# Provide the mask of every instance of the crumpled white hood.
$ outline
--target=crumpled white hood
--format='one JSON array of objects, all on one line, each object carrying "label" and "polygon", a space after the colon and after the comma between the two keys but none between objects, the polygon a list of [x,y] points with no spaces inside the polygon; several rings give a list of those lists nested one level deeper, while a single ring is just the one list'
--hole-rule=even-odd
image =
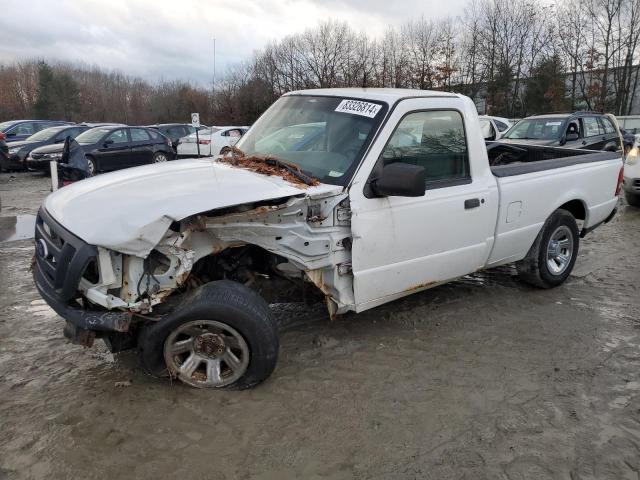
[{"label": "crumpled white hood", "polygon": [[319,195],[341,191],[342,187],[324,184],[314,187],[305,188],[296,186],[278,177],[264,175],[219,163],[211,159],[189,159],[132,168],[98,176],[72,184],[49,195],[43,204],[51,216],[68,230],[90,244],[133,255],[145,257],[161,239],[172,221],[178,221],[192,215],[215,209],[259,201],[302,194]]}]

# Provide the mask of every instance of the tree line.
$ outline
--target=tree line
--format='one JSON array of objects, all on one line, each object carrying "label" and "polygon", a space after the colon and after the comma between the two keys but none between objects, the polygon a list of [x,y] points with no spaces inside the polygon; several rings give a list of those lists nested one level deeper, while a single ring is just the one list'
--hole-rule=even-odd
[{"label": "tree line", "polygon": [[65,63],[49,64],[43,61],[26,61],[0,66],[0,119],[33,117],[88,121],[108,121],[139,124],[187,120],[190,112],[199,111],[203,121],[210,124],[250,124],[277,98],[287,91],[312,88],[351,87],[385,87],[431,89],[459,92],[472,97],[482,112],[514,118],[541,112],[582,109],[609,111],[618,115],[631,114],[638,87],[638,45],[640,38],[640,0],[569,0],[554,4],[541,4],[533,0],[470,0],[461,16],[434,20],[422,17],[412,19],[397,27],[389,27],[381,37],[375,37],[356,31],[345,22],[330,20],[321,23],[315,28],[269,43],[245,62],[230,68],[222,81],[205,88],[186,81],[162,81],[153,83],[117,72],[108,72],[94,66]]}]

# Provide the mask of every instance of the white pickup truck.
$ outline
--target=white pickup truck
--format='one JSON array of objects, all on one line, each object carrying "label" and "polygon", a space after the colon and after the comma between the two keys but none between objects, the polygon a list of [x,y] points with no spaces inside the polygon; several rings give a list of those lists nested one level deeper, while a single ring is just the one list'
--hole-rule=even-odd
[{"label": "white pickup truck", "polygon": [[91,346],[95,338],[103,338],[112,351],[138,347],[145,367],[154,375],[168,374],[194,387],[249,387],[267,378],[275,367],[279,350],[278,331],[268,303],[301,295],[304,283],[313,284],[325,301],[331,318],[350,311],[360,312],[404,296],[486,268],[515,262],[522,280],[541,288],[557,287],[566,280],[575,263],[580,237],[614,216],[622,179],[622,160],[619,154],[512,145],[485,145],[474,104],[465,96],[440,92],[386,89],[326,89],[292,92],[277,100],[225,157],[186,160],[144,166],[103,175],[65,187],[47,197],[36,221],[34,277],[38,290],[51,307],[66,320],[65,334],[75,343]]}]

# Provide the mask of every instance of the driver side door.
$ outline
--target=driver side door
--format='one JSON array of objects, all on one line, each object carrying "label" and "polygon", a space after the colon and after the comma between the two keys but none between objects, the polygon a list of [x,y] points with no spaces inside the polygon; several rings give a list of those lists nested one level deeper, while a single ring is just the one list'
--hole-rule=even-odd
[{"label": "driver side door", "polygon": [[105,171],[109,171],[127,167],[131,165],[131,149],[127,129],[123,128],[114,131],[105,136],[105,137],[98,146],[95,154],[100,170]]},{"label": "driver side door", "polygon": [[[404,100],[394,110],[385,128],[394,128],[388,134],[381,133],[367,158],[369,168],[362,167],[350,190],[353,235],[352,264],[356,310],[361,311],[430,286],[473,272],[485,265],[493,243],[498,204],[497,185],[485,159],[483,169],[480,159],[473,165],[469,153],[487,151],[478,125],[465,125],[464,118],[475,118],[474,105],[457,97]],[[377,197],[367,190],[367,185],[380,171],[380,166],[397,162],[425,167],[426,193],[419,197],[386,196]],[[432,106],[428,109],[424,108],[425,103]],[[378,144],[386,138],[384,145]]]}]

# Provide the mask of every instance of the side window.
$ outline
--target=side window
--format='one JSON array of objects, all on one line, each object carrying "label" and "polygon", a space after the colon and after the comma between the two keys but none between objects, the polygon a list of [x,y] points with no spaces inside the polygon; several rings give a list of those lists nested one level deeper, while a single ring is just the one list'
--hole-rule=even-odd
[{"label": "side window", "polygon": [[613,125],[609,118],[603,117],[601,117],[601,121],[603,125],[605,134],[611,134],[616,133],[615,127]]},{"label": "side window", "polygon": [[583,117],[583,122],[585,134],[585,137],[590,137],[600,135],[602,135],[604,132],[598,121],[597,117]]},{"label": "side window", "polygon": [[120,129],[111,133],[106,139],[106,140],[110,140],[115,144],[119,144],[126,143],[129,141],[128,140],[125,129]]},{"label": "side window", "polygon": [[194,134],[196,132],[196,128],[192,126],[188,126],[186,127],[187,133],[186,132],[185,136],[187,135]]},{"label": "side window", "polygon": [[[382,154],[384,164],[399,162],[407,163],[424,167],[428,188],[430,183],[464,179],[469,179],[469,163],[463,119],[458,111],[428,111],[411,113],[403,118],[391,137]],[[432,188],[438,185],[434,184]]]},{"label": "side window", "polygon": [[131,128],[130,131],[131,138],[132,142],[148,142],[150,139],[150,137],[146,130],[138,128]]},{"label": "side window", "polygon": [[35,123],[26,122],[18,125],[13,129],[12,128],[11,133],[13,133],[16,135],[31,135],[36,132],[35,127]]},{"label": "side window", "polygon": [[160,139],[160,135],[158,131],[152,129],[148,131],[152,139],[156,140]]},{"label": "side window", "polygon": [[500,121],[496,120],[494,120],[495,123],[499,131],[502,132],[506,131],[509,127],[508,125]]},{"label": "side window", "polygon": [[174,126],[176,127],[170,127],[167,131],[168,136],[173,139],[176,139],[181,138],[186,135],[183,128],[178,126]]}]

